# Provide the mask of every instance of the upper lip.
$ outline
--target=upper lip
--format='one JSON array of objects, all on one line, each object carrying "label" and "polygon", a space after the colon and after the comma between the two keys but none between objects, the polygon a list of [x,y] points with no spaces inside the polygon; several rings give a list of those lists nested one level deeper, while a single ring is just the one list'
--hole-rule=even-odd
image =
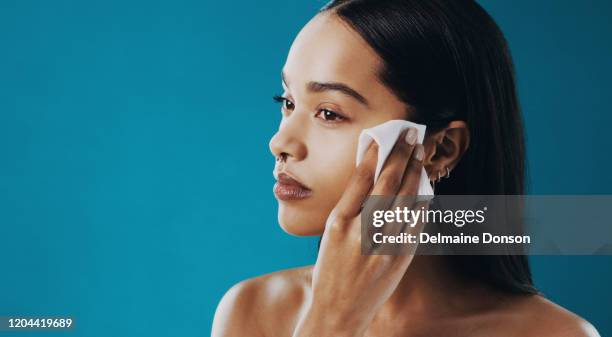
[{"label": "upper lip", "polygon": [[310,189],[302,183],[291,175],[291,174],[286,171],[275,171],[274,174],[277,181],[283,184],[293,185],[301,187],[305,189]]}]

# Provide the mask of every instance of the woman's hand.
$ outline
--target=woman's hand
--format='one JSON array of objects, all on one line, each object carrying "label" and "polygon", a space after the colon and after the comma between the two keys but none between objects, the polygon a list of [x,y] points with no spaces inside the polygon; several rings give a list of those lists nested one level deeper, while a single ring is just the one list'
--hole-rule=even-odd
[{"label": "woman's hand", "polygon": [[[377,144],[372,142],[365,155],[363,160],[357,168],[340,200],[330,215],[322,239],[312,278],[312,295],[308,310],[301,318],[294,332],[294,337],[311,336],[323,337],[332,336],[363,336],[378,309],[391,295],[399,283],[415,254],[389,255],[362,255],[361,246],[361,207],[369,195],[402,196],[410,196],[417,195],[424,153],[422,144],[415,145],[416,129],[409,128],[402,133],[388,157],[377,181],[373,187],[374,174],[377,158]],[[376,205],[376,210],[395,209],[398,205],[396,201],[389,205]],[[423,223],[412,228],[408,227],[410,231],[421,231]],[[411,198],[400,198],[405,205],[405,200]],[[406,137],[410,129],[414,132]],[[381,200],[394,199],[390,197]]]}]

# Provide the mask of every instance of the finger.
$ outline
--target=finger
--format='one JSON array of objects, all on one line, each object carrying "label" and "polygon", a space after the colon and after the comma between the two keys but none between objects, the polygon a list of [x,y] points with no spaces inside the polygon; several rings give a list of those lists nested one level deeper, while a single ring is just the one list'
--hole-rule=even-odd
[{"label": "finger", "polygon": [[392,226],[387,226],[390,224],[385,224],[385,230],[383,235],[395,236],[412,237],[401,244],[375,244],[371,246],[374,253],[386,255],[393,255],[399,257],[399,260],[405,259],[402,256],[414,255],[418,248],[419,237],[428,222],[428,212],[431,201],[432,200],[428,199],[427,200],[417,201],[410,209],[409,221],[404,221],[397,223],[393,223]]},{"label": "finger", "polygon": [[372,142],[367,149],[363,159],[357,167],[338,203],[332,212],[335,216],[339,216],[348,219],[355,217],[361,212],[362,205],[369,193],[373,184],[378,152],[378,144]]},{"label": "finger", "polygon": [[368,199],[367,205],[368,209],[377,210],[390,210],[401,184],[406,167],[412,155],[417,136],[417,129],[412,127],[401,132],[384,164],[378,179],[376,182]]},{"label": "finger", "polygon": [[[369,198],[366,206],[368,210],[377,211],[395,211],[396,207],[391,207],[394,203],[395,196],[400,188],[408,164],[413,153],[417,137],[417,128],[408,128],[401,133],[396,142],[385,163],[378,179]],[[392,221],[387,223],[381,228],[377,230],[384,235],[390,235],[399,232],[403,229],[402,224]]]},{"label": "finger", "polygon": [[[384,236],[391,236],[408,238],[403,243],[389,243],[371,244],[372,249],[376,254],[400,256],[411,255],[415,253],[418,247],[419,237],[428,221],[428,217],[427,213],[431,200],[420,200],[416,202],[409,208],[407,214],[403,214],[398,221],[388,222],[382,228],[382,232]],[[411,196],[408,198],[415,198]]]},{"label": "finger", "polygon": [[423,164],[422,162],[423,154],[423,146],[420,144],[416,144],[405,170],[402,180],[402,182],[396,197],[392,201],[391,205],[389,205],[390,210],[394,210],[398,208],[403,209],[411,209],[416,200],[417,200],[416,195],[418,191]]},{"label": "finger", "polygon": [[423,200],[421,201],[416,201],[411,208],[411,215],[410,222],[405,222],[403,227],[400,232],[395,235],[403,233],[417,235],[419,235],[423,230],[427,222],[428,218],[427,210],[428,211],[431,200]]},{"label": "finger", "polygon": [[403,177],[406,170],[406,166],[412,155],[417,136],[417,129],[410,127],[402,132],[398,138],[395,144],[384,164],[378,179],[372,190],[372,195],[394,196],[400,188]]},{"label": "finger", "polygon": [[[422,159],[424,156],[423,152],[424,150],[423,145],[417,143],[408,163],[403,177],[402,184],[390,207],[394,210],[398,208],[401,210],[407,209],[408,210],[413,210],[416,201],[418,201],[417,196],[423,166]],[[395,226],[394,230],[400,232],[398,234],[405,231],[406,226],[413,225],[404,223],[399,226]]]},{"label": "finger", "polygon": [[[428,217],[427,213],[432,199],[426,199],[428,200],[419,201],[414,204],[413,210],[421,212],[419,216],[415,219],[415,222],[405,227],[405,233],[413,236],[417,238],[416,242],[418,242],[420,235],[424,230],[428,223]],[[405,246],[403,251],[400,253],[405,254],[414,254],[418,248],[418,243],[417,244]]]},{"label": "finger", "polygon": [[421,176],[423,167],[424,149],[422,144],[417,144],[404,173],[403,178],[401,185],[397,194],[399,196],[413,196],[417,195],[420,183]]}]

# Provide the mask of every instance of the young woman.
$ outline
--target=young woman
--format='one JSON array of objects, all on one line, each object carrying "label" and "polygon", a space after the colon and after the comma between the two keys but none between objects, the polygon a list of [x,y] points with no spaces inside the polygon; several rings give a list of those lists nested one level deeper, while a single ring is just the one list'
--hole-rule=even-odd
[{"label": "young woman", "polygon": [[[446,176],[435,186],[436,194],[524,194],[525,153],[522,124],[511,58],[503,35],[490,16],[472,0],[335,0],[326,5],[299,33],[291,47],[282,72],[283,95],[274,98],[282,104],[282,121],[269,146],[276,159],[275,175],[278,181],[274,190],[279,203],[278,221],[285,231],[294,235],[322,235],[318,257],[315,265],[277,272],[244,281],[231,288],[219,303],[213,325],[213,337],[244,336],[334,336],[599,336],[587,321],[542,297],[534,288],[526,256],[412,256],[360,255],[359,206],[368,195],[415,195],[420,172],[424,166],[431,181]],[[354,167],[359,131],[392,119],[405,119],[428,126],[423,146],[414,142],[414,134],[407,131],[400,136],[375,185],[373,179],[377,147],[373,142],[360,166]]]}]

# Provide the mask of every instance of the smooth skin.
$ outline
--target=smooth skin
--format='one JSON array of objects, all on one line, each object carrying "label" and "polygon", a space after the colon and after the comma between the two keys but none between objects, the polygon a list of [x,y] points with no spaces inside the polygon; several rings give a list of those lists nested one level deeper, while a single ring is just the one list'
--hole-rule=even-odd
[{"label": "smooth skin", "polygon": [[[278,224],[291,235],[323,235],[319,254],[315,265],[280,271],[240,282],[224,295],[216,310],[212,333],[213,337],[264,336],[268,337],[419,336],[552,336],[595,337],[599,334],[587,321],[538,295],[508,295],[482,284],[463,279],[449,270],[443,256],[415,256],[361,255],[359,213],[361,202],[369,195],[415,195],[422,166],[432,180],[447,167],[454,168],[469,146],[469,129],[463,121],[453,121],[444,129],[426,136],[423,146],[406,143],[407,130],[399,138],[384,166],[377,183],[373,183],[377,146],[373,142],[360,166],[354,167],[358,136],[361,130],[391,119],[410,119],[409,108],[377,79],[376,72],[382,61],[358,34],[331,13],[321,13],[308,22],[295,39],[284,67],[282,119],[278,131],[270,141],[270,148],[275,157],[286,155],[286,160],[277,162],[276,170],[285,170],[312,190],[312,196],[301,200],[279,201]],[[362,96],[367,103],[348,94],[309,82],[339,82],[348,85]]]}]

